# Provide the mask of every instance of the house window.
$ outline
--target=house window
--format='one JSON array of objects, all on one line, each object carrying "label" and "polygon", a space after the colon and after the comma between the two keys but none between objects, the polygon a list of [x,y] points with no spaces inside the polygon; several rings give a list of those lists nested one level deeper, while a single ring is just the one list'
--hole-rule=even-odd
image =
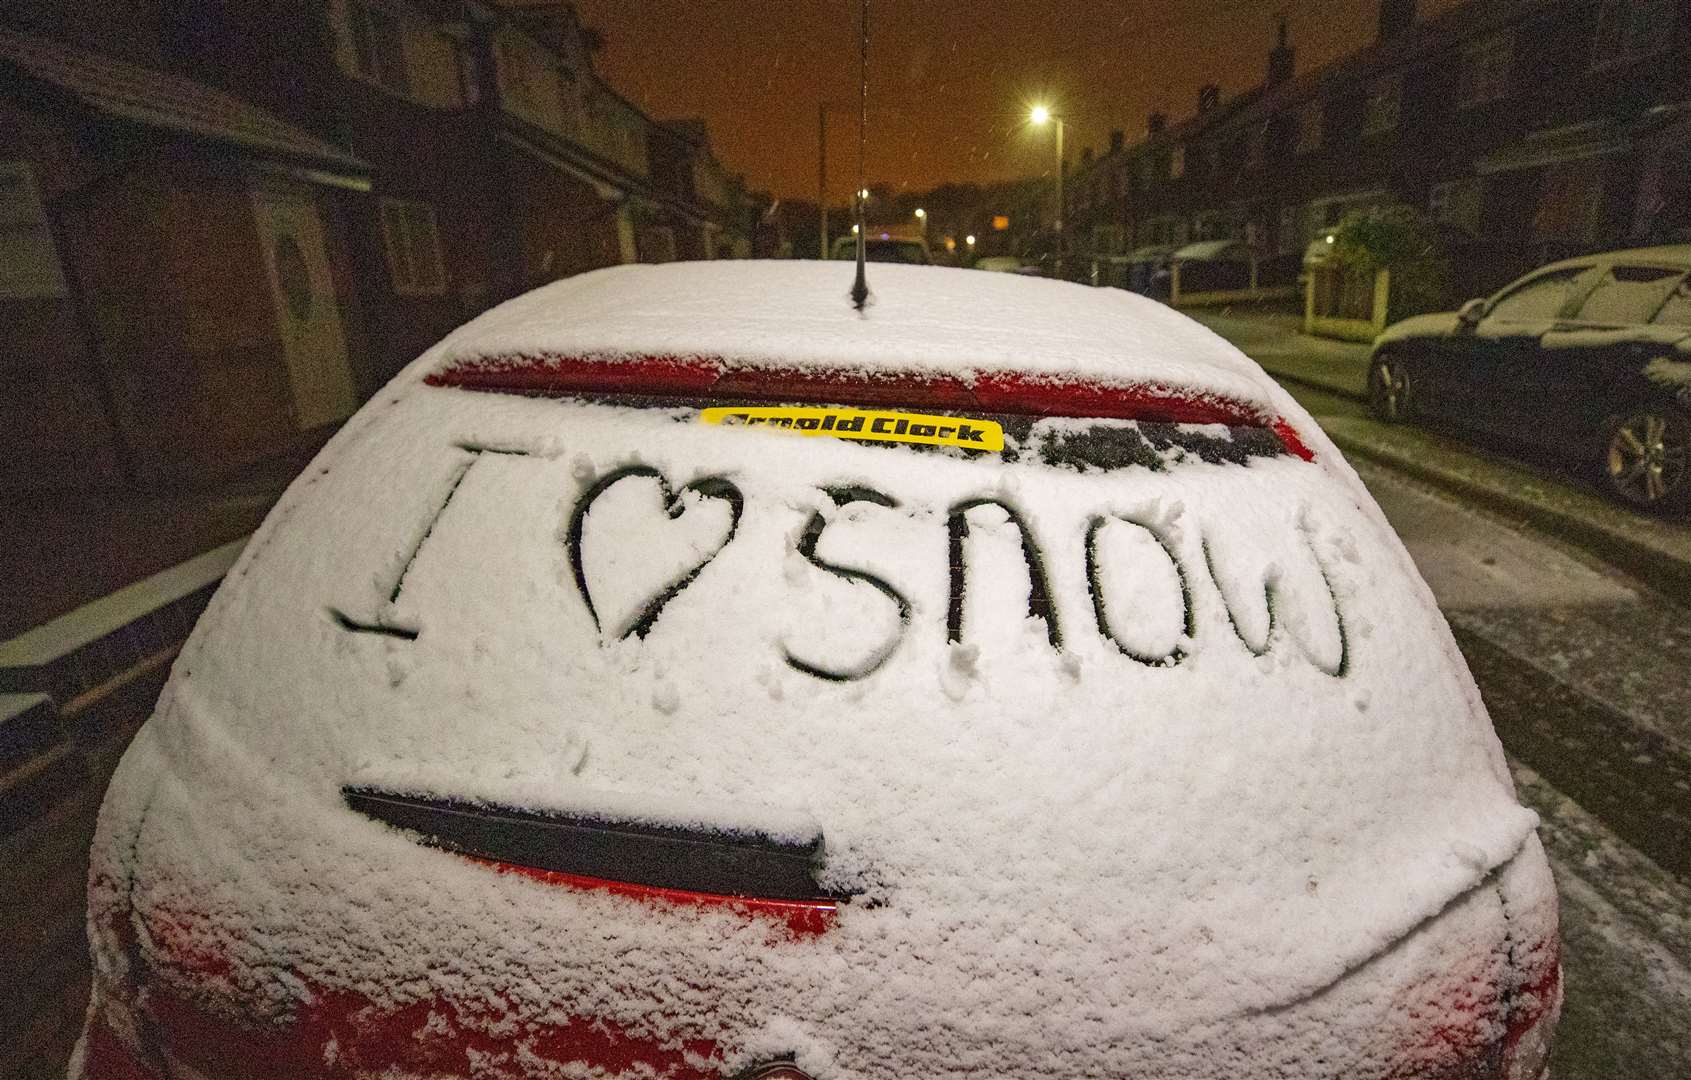
[{"label": "house window", "polygon": [[357,74],[397,93],[409,94],[410,82],[405,56],[402,23],[395,15],[366,0],[352,0],[348,8],[349,28]]},{"label": "house window", "polygon": [[1274,250],[1275,254],[1289,254],[1302,252],[1308,241],[1306,224],[1308,216],[1304,207],[1299,205],[1290,205],[1280,208],[1275,238]]},{"label": "house window", "polygon": [[1366,136],[1379,134],[1392,130],[1398,125],[1401,108],[1401,81],[1394,78],[1376,83],[1370,90],[1365,103],[1362,132]]},{"label": "house window", "polygon": [[469,49],[460,45],[453,49],[456,61],[460,96],[466,105],[476,105],[480,100],[481,94],[479,69],[473,54]]},{"label": "house window", "polygon": [[1246,139],[1244,155],[1246,167],[1253,169],[1260,168],[1265,164],[1267,156],[1268,125],[1264,123],[1253,127]]},{"label": "house window", "polygon": [[1324,111],[1322,102],[1311,102],[1302,107],[1297,114],[1297,129],[1296,152],[1301,154],[1319,149],[1323,141],[1323,125]]},{"label": "house window", "polygon": [[1602,209],[1603,191],[1602,177],[1587,161],[1549,166],[1544,171],[1539,201],[1533,220],[1533,232],[1538,238],[1562,240],[1578,244],[1588,243],[1595,239]]},{"label": "house window", "polygon": [[666,263],[675,261],[677,257],[675,234],[671,226],[649,226],[641,231],[641,261],[649,263]]},{"label": "house window", "polygon": [[445,292],[446,281],[434,208],[425,202],[384,198],[380,202],[380,215],[385,247],[395,292],[402,295],[439,295]]},{"label": "house window", "polygon": [[536,107],[535,86],[535,77],[526,48],[509,43],[501,43],[500,48],[500,67],[503,78],[503,91],[512,102],[532,111]]},{"label": "house window", "polygon": [[1499,99],[1507,94],[1511,78],[1514,55],[1514,36],[1512,31],[1503,31],[1466,46],[1463,52],[1459,103],[1464,107],[1474,106]]},{"label": "house window", "polygon": [[582,126],[581,92],[576,75],[570,69],[559,67],[554,70],[558,85],[565,129],[570,135],[579,137]]},{"label": "house window", "polygon": [[1430,218],[1437,223],[1460,228],[1471,234],[1478,234],[1482,209],[1482,187],[1479,178],[1467,178],[1433,185],[1429,195],[1428,210]]},{"label": "house window", "polygon": [[1604,0],[1600,8],[1594,40],[1591,67],[1598,68],[1638,60],[1667,48],[1672,41],[1677,5],[1675,0]]},{"label": "house window", "polygon": [[65,296],[67,292],[61,266],[44,209],[29,166],[21,161],[0,162],[0,298],[48,298]]}]

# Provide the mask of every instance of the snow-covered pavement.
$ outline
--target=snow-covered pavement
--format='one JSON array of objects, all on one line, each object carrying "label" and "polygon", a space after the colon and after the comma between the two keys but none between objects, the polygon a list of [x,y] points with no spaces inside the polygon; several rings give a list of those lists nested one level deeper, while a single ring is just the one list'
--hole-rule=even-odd
[{"label": "snow-covered pavement", "polygon": [[1594,817],[1518,761],[1511,761],[1522,800],[1541,814],[1540,835],[1549,856],[1560,894],[1566,997],[1553,1069],[1556,1080],[1627,1078],[1669,1078],[1691,1076],[1691,888],[1624,843]]}]

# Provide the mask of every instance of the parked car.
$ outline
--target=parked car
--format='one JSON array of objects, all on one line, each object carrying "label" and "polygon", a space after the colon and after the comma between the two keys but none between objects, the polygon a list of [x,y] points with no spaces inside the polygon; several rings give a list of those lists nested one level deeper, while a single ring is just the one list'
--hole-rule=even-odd
[{"label": "parked car", "polygon": [[1177,245],[1147,245],[1134,250],[1129,254],[1125,288],[1138,294],[1162,298],[1167,298],[1169,287],[1169,263]]},{"label": "parked car", "polygon": [[1213,291],[1246,289],[1252,285],[1256,255],[1249,246],[1241,240],[1215,239],[1188,244],[1171,253],[1169,262],[1179,267],[1181,292],[1185,294]]},{"label": "parked car", "polygon": [[1468,301],[1458,312],[1414,317],[1389,327],[1374,344],[1369,375],[1369,399],[1375,414],[1390,421],[1424,415],[1558,453],[1596,470],[1608,492],[1622,502],[1644,509],[1682,511],[1691,505],[1691,301],[1691,245],[1621,251],[1566,260],[1536,270],[1487,298]]},{"label": "parked car", "polygon": [[88,895],[95,989],[74,1078],[530,1077],[813,1078],[1136,1076],[1514,1080],[1540,1077],[1560,1000],[1555,894],[1531,812],[1518,805],[1498,741],[1432,596],[1361,483],[1305,412],[1240,352],[1173,310],[1117,290],[935,267],[875,266],[863,311],[848,303],[849,268],[791,261],[619,266],[557,282],[479,317],[416,360],[336,434],[254,534],[182,651],[158,706],[119,765],[99,817]]},{"label": "parked car", "polygon": [[[899,263],[925,265],[932,264],[931,254],[924,237],[900,230],[870,226],[868,233],[865,256],[868,262]],[[851,232],[834,240],[830,258],[837,260],[856,260],[856,236]]]},{"label": "parked car", "polygon": [[972,269],[994,272],[1013,273],[1023,273],[1030,269],[1021,259],[1015,256],[987,256],[975,260]]}]

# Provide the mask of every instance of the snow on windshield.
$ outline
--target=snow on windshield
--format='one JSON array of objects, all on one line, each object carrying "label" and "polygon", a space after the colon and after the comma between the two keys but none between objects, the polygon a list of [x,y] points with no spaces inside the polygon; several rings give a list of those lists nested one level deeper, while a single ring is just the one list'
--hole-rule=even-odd
[{"label": "snow on windshield", "polygon": [[[1392,537],[1325,468],[1282,454],[1105,468],[895,449],[699,422],[691,411],[531,399],[417,386],[390,392],[334,441],[262,528],[195,633],[159,712],[132,752],[159,767],[122,773],[113,807],[140,805],[122,786],[157,774],[135,851],[188,874],[136,883],[143,909],[198,912],[242,992],[285,1009],[303,980],[395,1005],[414,995],[499,1000],[533,1020],[559,1004],[670,1041],[723,1032],[730,1046],[798,1051],[836,1076],[869,1076],[901,1046],[960,1056],[990,1040],[1005,1071],[1029,1075],[1115,1071],[1184,1022],[1243,1022],[1327,984],[1396,940],[1514,854],[1534,824],[1499,772],[1496,744],[1430,599]],[[827,886],[856,896],[821,940],[798,940],[729,912],[671,908],[497,875],[348,812],[339,789],[372,775],[470,800],[610,809],[651,819],[823,830]],[[1081,434],[1078,421],[1042,421],[1042,438]],[[415,971],[420,954],[453,957],[451,966]],[[674,978],[720,990],[703,1001]],[[962,1018],[934,1031],[922,1016]]]}]

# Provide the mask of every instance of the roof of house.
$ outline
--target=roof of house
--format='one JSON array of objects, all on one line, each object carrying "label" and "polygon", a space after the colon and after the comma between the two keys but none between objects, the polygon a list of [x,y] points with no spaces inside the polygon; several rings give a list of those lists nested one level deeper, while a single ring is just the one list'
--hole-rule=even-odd
[{"label": "roof of house", "polygon": [[340,171],[367,173],[370,167],[349,152],[311,134],[238,97],[178,75],[0,27],[0,62],[74,97],[84,106],[114,118],[229,143],[247,150],[303,160]]},{"label": "roof of house", "polygon": [[1117,150],[1098,155],[1092,166],[1099,166],[1120,156],[1133,156],[1150,147],[1195,139],[1211,129],[1234,124],[1243,126],[1264,121],[1277,112],[1318,99],[1333,86],[1359,83],[1410,66],[1429,55],[1448,51],[1454,43],[1468,41],[1499,30],[1559,5],[1564,0],[1492,0],[1464,4],[1417,24],[1384,41],[1376,41],[1314,69],[1303,71],[1280,85],[1251,87],[1209,109],[1172,124],[1163,132],[1149,134]]}]

